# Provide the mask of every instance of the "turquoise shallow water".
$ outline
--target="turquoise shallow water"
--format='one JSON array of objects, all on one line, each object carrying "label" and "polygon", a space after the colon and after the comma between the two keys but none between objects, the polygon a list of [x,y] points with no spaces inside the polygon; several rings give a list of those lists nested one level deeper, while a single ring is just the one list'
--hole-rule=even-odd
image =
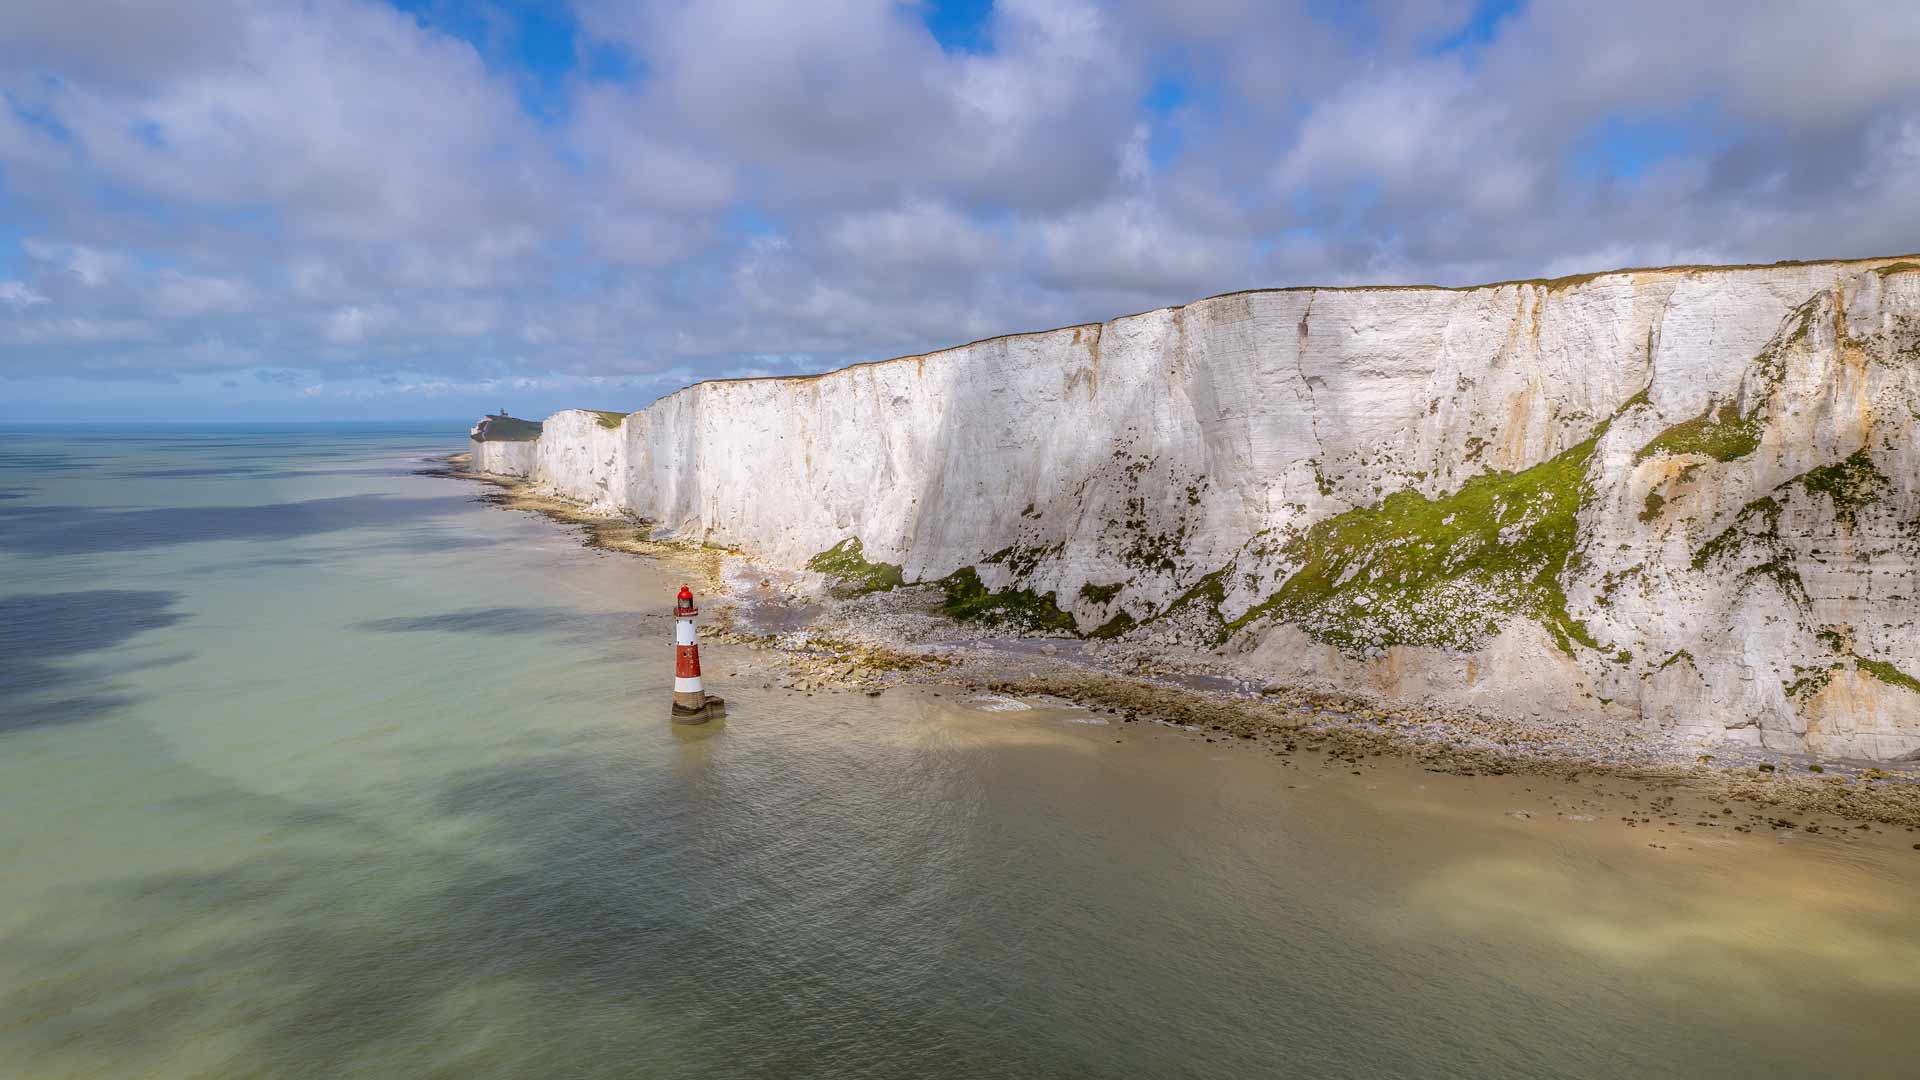
[{"label": "turquoise shallow water", "polygon": [[0,1037],[0,1076],[1600,1076],[1911,1075],[1905,1040],[1920,1002],[1920,926],[1907,838],[1662,837],[1552,816],[1555,804],[1612,797],[1507,777],[1468,781],[1382,765],[1358,778],[1059,709],[985,713],[949,689],[813,698],[762,688],[756,653],[708,648],[708,678],[733,704],[726,725],[694,732],[669,725],[671,578],[642,560],[593,552],[547,521],[478,504],[472,485],[415,474],[426,455],[463,448],[457,425],[0,431]]}]

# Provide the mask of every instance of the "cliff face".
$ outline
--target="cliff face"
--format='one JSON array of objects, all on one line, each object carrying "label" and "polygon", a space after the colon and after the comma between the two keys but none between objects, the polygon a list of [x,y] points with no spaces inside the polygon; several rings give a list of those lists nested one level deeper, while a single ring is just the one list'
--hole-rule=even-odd
[{"label": "cliff face", "polygon": [[1744,268],[1679,268],[1473,288],[1312,289],[1234,294],[1094,325],[1012,336],[812,377],[700,383],[625,417],[570,411],[551,416],[533,443],[475,437],[477,468],[531,479],[556,494],[651,519],[665,529],[798,565],[831,548],[929,582],[972,568],[982,586],[1064,608],[1083,632],[1166,636],[1227,649],[1260,673],[1519,711],[1577,710],[1645,726],[1838,756],[1897,757],[1920,750],[1920,259]]},{"label": "cliff face", "polygon": [[531,475],[537,444],[543,428],[541,423],[514,418],[502,414],[483,417],[470,431],[470,439],[475,445],[475,467],[495,474],[519,476]]}]

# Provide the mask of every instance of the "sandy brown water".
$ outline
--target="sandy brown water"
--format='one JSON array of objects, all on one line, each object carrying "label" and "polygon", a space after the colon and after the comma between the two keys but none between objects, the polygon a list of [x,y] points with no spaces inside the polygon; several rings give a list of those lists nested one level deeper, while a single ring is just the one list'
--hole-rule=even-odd
[{"label": "sandy brown water", "polygon": [[[671,573],[649,560],[590,551],[552,523],[479,505],[467,487],[410,473],[441,435],[324,433],[121,446],[50,442],[71,467],[1,509],[0,603],[10,603],[0,700],[0,1076],[1911,1076],[1907,1035],[1920,1006],[1920,836],[1894,829],[1706,827],[1721,805],[1616,781],[1444,775],[1380,758],[1360,769],[1032,699],[1025,710],[952,686],[806,695],[772,689],[774,657],[739,646],[703,646],[707,679],[731,704],[726,723],[696,730],[669,723]],[[117,480],[114,457],[202,475]]]}]

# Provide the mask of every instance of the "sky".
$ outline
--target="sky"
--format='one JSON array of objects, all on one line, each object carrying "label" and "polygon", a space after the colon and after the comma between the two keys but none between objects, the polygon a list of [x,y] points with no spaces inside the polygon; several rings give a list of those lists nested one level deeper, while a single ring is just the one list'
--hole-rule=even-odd
[{"label": "sky", "polygon": [[815,371],[1008,333],[1087,322],[1245,288],[1314,284],[1471,283],[1639,265],[1870,256],[1920,251],[1920,3],[1879,0],[1270,0],[554,0],[9,0],[0,6],[0,421],[385,419],[634,408],[701,378]]}]

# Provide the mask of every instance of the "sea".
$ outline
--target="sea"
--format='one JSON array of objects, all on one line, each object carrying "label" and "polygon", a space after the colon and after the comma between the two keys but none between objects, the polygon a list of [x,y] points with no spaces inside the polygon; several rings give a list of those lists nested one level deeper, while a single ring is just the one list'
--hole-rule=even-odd
[{"label": "sea", "polygon": [[993,698],[934,683],[865,694],[782,690],[767,653],[724,644],[702,648],[708,689],[728,698],[728,717],[701,728],[670,723],[672,569],[586,546],[570,527],[482,502],[483,486],[434,474],[436,457],[467,449],[463,423],[0,428],[0,1077],[1632,1077],[1911,1076],[1920,996],[1920,835],[1888,826],[1720,828],[1705,803],[1672,822],[1658,792],[1599,777],[1451,776],[1380,758],[1365,767],[1245,746],[1052,701]]}]

